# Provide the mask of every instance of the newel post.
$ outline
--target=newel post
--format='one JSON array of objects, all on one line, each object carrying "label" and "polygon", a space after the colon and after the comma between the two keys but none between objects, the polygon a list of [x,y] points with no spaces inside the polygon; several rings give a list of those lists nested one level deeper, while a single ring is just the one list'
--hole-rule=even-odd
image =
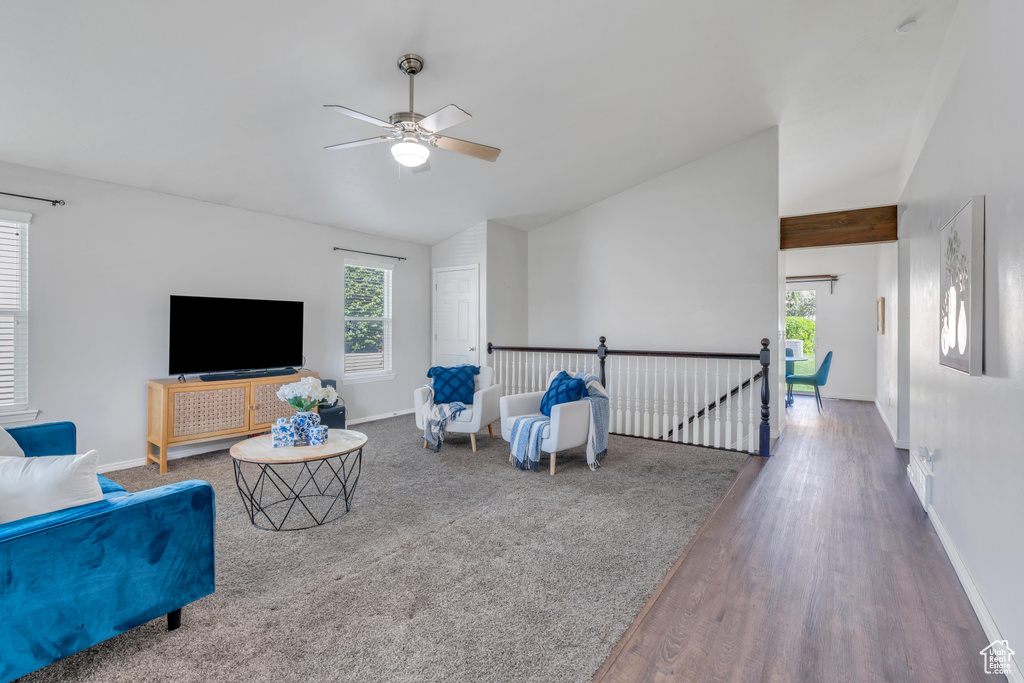
[{"label": "newel post", "polygon": [[605,366],[605,361],[607,353],[607,348],[605,344],[606,339],[603,335],[599,339],[599,345],[597,349],[597,354],[600,364],[600,376],[599,380],[602,386],[606,387]]},{"label": "newel post", "polygon": [[767,458],[770,454],[770,404],[769,372],[770,360],[769,339],[763,337],[761,341],[762,347],[760,354],[760,363],[762,367],[761,402],[761,418],[759,434],[759,455]]}]

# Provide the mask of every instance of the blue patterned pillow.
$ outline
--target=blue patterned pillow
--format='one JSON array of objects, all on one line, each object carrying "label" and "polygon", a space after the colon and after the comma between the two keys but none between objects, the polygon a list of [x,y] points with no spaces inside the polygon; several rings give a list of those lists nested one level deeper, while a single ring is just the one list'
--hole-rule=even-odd
[{"label": "blue patterned pillow", "polygon": [[427,377],[433,379],[434,397],[434,404],[445,404],[457,401],[472,406],[475,390],[475,381],[474,376],[479,374],[480,370],[478,366],[463,365],[465,366],[449,367],[434,366],[428,371]]},{"label": "blue patterned pillow", "polygon": [[581,379],[572,377],[566,372],[562,370],[552,381],[541,401],[541,413],[546,416],[550,416],[552,407],[559,404],[580,400],[587,392],[585,382]]}]

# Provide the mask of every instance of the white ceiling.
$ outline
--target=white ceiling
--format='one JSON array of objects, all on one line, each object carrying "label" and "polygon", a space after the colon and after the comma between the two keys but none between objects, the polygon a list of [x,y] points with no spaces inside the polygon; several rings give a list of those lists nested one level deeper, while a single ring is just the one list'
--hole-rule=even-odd
[{"label": "white ceiling", "polygon": [[[763,130],[780,125],[780,210],[803,205],[819,195],[841,204],[844,187],[895,174],[957,0],[748,0],[685,2],[602,0],[570,2],[447,0],[442,2],[313,0],[117,1],[5,0],[0,56],[0,159],[335,226],[432,244],[486,218],[529,230]],[[475,116],[447,133],[504,150],[495,164],[434,149],[429,174],[401,175],[385,144],[328,152],[322,146],[377,135],[377,128],[323,109],[321,104],[341,104],[381,118],[407,107],[407,80],[395,66],[398,56],[409,51],[423,55],[427,67],[417,79],[417,110],[424,115],[453,102]],[[910,16],[919,16],[917,29],[901,38],[894,28]],[[890,193],[880,187],[876,203],[896,202],[895,179]]]}]

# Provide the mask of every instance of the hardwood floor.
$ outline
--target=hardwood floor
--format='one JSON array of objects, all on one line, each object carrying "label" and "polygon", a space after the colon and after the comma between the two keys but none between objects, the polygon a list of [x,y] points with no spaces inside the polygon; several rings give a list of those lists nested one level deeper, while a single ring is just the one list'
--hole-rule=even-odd
[{"label": "hardwood floor", "polygon": [[984,674],[979,652],[988,642],[964,591],[906,476],[907,453],[895,449],[873,403],[828,400],[820,417],[811,398],[798,396],[785,435],[772,459],[751,458],[596,675],[595,683],[656,681],[994,681],[1006,679]]}]

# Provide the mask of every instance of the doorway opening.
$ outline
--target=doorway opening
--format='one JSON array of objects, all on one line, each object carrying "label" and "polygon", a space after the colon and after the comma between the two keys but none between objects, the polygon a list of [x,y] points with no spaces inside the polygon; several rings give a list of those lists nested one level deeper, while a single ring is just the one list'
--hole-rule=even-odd
[{"label": "doorway opening", "polygon": [[[796,359],[791,361],[787,358],[787,374],[808,375],[813,374],[816,369],[815,355],[817,336],[816,318],[817,314],[817,290],[812,289],[793,289],[786,292],[786,343],[787,355]],[[793,385],[792,390],[796,393],[814,393],[814,387],[809,385]]]}]

